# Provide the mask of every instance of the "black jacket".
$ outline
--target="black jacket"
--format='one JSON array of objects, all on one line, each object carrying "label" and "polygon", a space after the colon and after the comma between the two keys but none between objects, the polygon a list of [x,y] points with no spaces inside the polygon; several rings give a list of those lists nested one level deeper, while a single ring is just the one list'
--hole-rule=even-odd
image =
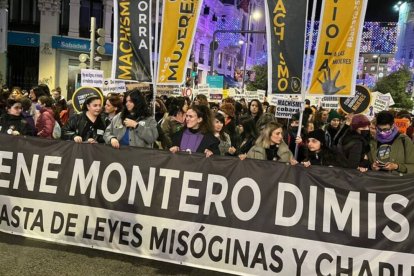
[{"label": "black jacket", "polygon": [[18,131],[21,135],[26,135],[33,136],[34,131],[32,128],[22,116],[16,116],[5,113],[0,118],[0,125],[1,127],[0,132],[3,133],[7,133],[7,132],[11,127],[14,130]]},{"label": "black jacket", "polygon": [[97,120],[100,120],[99,124],[101,125],[103,129],[94,129],[93,132],[86,132],[85,129],[88,123],[88,120],[84,112],[79,114],[75,114],[70,117],[68,121],[62,128],[62,140],[72,140],[76,136],[81,136],[83,141],[87,141],[89,138],[93,138],[99,143],[104,143],[103,135],[104,135],[106,123],[102,116],[98,116]]},{"label": "black jacket", "polygon": [[347,160],[339,153],[337,153],[328,148],[325,147],[318,153],[311,152],[307,151],[306,158],[305,160],[310,162],[312,166],[313,165],[329,166],[346,168],[348,167]]},{"label": "black jacket", "polygon": [[[213,152],[214,155],[220,155],[219,147],[218,146],[220,142],[214,135],[210,133],[205,133],[207,134],[204,134],[200,144],[196,152],[205,154],[204,153],[205,150],[208,149]],[[177,146],[180,147],[181,142],[184,131],[187,128],[185,128],[174,134],[172,138],[172,142],[173,146]]]},{"label": "black jacket", "polygon": [[369,168],[369,162],[366,157],[370,150],[369,142],[363,137],[359,134],[349,129],[349,130],[342,139],[338,142],[338,149],[343,155],[347,160],[348,168],[354,168],[362,167]]}]

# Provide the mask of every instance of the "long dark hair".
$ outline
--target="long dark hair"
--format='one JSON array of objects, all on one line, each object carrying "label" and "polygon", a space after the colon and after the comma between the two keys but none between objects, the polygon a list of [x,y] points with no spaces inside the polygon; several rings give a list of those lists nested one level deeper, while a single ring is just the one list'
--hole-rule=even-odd
[{"label": "long dark hair", "polygon": [[223,127],[219,133],[220,139],[222,140],[226,140],[226,138],[224,130],[225,120],[224,116],[220,113],[216,113],[215,115],[215,119],[216,119],[222,123],[223,125]]},{"label": "long dark hair", "polygon": [[256,139],[258,136],[258,132],[255,121],[254,120],[251,116],[247,115],[245,115],[240,118],[239,126],[240,125],[244,126],[243,127],[243,132],[241,135],[242,139],[248,139],[252,138]]},{"label": "long dark hair", "polygon": [[171,99],[168,110],[170,116],[176,116],[179,112],[183,112],[183,110],[182,110],[186,102],[186,99],[183,97],[178,97]]},{"label": "long dark hair", "polygon": [[257,103],[258,107],[258,112],[255,118],[260,118],[260,117],[263,113],[263,107],[262,103],[258,100],[257,99],[253,99],[253,100],[249,102],[248,109],[248,114],[251,115],[252,115],[250,109],[252,103],[255,102]]},{"label": "long dark hair", "polygon": [[209,133],[214,134],[213,122],[210,109],[207,106],[203,105],[193,105],[188,109],[192,109],[197,115],[197,117],[202,118],[202,121],[199,126],[200,132],[203,134]]},{"label": "long dark hair", "polygon": [[[151,114],[149,107],[145,98],[141,91],[137,90],[139,89],[134,89],[127,92],[124,98],[124,107],[122,111],[121,116],[122,121],[123,121],[127,118],[131,119],[136,120],[140,118],[146,118],[152,115]],[[129,96],[134,105],[133,111],[129,112],[126,107],[126,100]]]}]

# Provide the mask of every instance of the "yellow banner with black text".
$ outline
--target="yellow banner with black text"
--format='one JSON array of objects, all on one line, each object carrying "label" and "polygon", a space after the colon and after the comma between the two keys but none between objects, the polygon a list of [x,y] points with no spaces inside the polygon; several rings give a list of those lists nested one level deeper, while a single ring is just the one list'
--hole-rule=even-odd
[{"label": "yellow banner with black text", "polygon": [[367,0],[354,0],[350,1],[338,0],[324,0],[322,6],[321,19],[319,29],[319,34],[311,81],[308,93],[311,95],[335,95],[341,97],[348,97],[354,95],[359,53],[360,43],[367,2]]},{"label": "yellow banner with black text", "polygon": [[191,48],[194,38],[202,2],[201,0],[194,0],[190,1],[186,0],[169,0],[163,2],[162,23],[158,64],[157,83],[160,84],[181,85],[184,81]]},{"label": "yellow banner with black text", "polygon": [[112,78],[115,79],[130,81],[152,82],[152,65],[151,12],[152,0],[115,0],[114,7],[114,45],[112,71]]}]

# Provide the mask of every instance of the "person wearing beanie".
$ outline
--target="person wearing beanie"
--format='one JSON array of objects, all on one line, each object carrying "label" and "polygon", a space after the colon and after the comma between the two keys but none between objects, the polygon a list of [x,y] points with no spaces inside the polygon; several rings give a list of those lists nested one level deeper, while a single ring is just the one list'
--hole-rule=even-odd
[{"label": "person wearing beanie", "polygon": [[414,173],[414,146],[411,140],[407,135],[400,133],[394,123],[394,116],[388,111],[381,111],[376,118],[376,139],[370,142],[370,146],[369,159],[372,165],[372,169],[376,171],[382,170],[383,171],[387,171],[399,173]]},{"label": "person wearing beanie", "polygon": [[301,163],[306,167],[313,165],[331,166],[338,167],[347,167],[346,161],[341,154],[338,154],[326,146],[325,133],[322,129],[318,129],[309,133],[307,139],[307,147],[308,149],[306,159]]},{"label": "person wearing beanie", "polygon": [[326,125],[325,129],[326,143],[327,147],[331,148],[334,144],[334,140],[340,129],[341,125],[342,116],[335,110],[331,110],[328,117],[328,125]]},{"label": "person wearing beanie", "polygon": [[370,164],[368,160],[368,154],[370,150],[369,144],[370,138],[370,133],[369,129],[370,123],[369,119],[365,115],[359,114],[355,114],[352,118],[350,126],[347,131],[338,143],[338,151],[343,154],[347,161],[347,168],[359,169],[361,171],[365,171],[369,168]]}]

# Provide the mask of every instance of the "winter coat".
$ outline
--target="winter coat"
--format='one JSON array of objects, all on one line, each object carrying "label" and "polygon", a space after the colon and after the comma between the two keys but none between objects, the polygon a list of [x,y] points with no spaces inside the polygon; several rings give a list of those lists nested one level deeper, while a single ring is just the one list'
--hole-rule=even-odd
[{"label": "winter coat", "polygon": [[29,126],[29,129],[32,131],[26,135],[35,136],[36,136],[37,133],[33,116],[27,111],[23,111],[21,115],[25,119]]},{"label": "winter coat", "polygon": [[104,119],[99,115],[96,120],[101,120],[98,122],[102,127],[102,129],[94,129],[92,136],[94,137],[86,137],[86,135],[82,136],[88,123],[88,119],[86,116],[85,111],[79,114],[75,114],[70,117],[68,121],[62,128],[62,134],[61,139],[66,140],[73,140],[75,136],[81,136],[82,140],[86,142],[89,138],[93,138],[99,143],[104,143],[103,137],[105,130],[105,123]]},{"label": "winter coat", "polygon": [[36,124],[37,136],[45,138],[52,139],[53,129],[54,131],[55,120],[53,112],[54,111],[50,108],[43,107],[40,111],[40,114],[37,120]]},{"label": "winter coat", "polygon": [[[277,155],[281,158],[276,162],[288,163],[293,157],[293,155],[286,143],[282,142],[279,146],[277,153]],[[265,148],[259,145],[256,145],[251,148],[247,154],[247,158],[249,158],[261,160],[267,160],[266,152]]]},{"label": "winter coat", "polygon": [[[397,172],[404,173],[414,173],[414,146],[412,141],[407,135],[403,134],[399,134],[399,136],[392,142],[391,147],[390,158],[390,162],[397,163],[399,167],[398,166]],[[377,159],[377,152],[379,144],[376,140],[371,140],[370,145],[370,151],[368,156],[371,163],[375,162]]]},{"label": "winter coat", "polygon": [[307,155],[306,159],[303,161],[308,161],[313,165],[330,166],[347,168],[348,166],[347,161],[342,155],[342,154],[334,152],[334,151],[328,148],[324,148],[319,152],[317,153],[308,151],[306,155]]},{"label": "winter coat", "polygon": [[225,155],[229,152],[228,151],[232,144],[231,145],[231,141],[230,137],[227,133],[223,133],[225,137],[224,141],[223,139],[222,141],[221,137],[217,137],[220,141],[219,147],[220,153],[220,155],[224,156]]},{"label": "winter coat", "polygon": [[[199,147],[198,147],[196,152],[205,154],[204,153],[206,149],[207,149],[213,152],[214,155],[220,155],[219,145],[220,141],[214,135],[210,133],[205,133],[207,134],[203,134],[203,138],[200,143]],[[186,127],[175,134],[172,139],[172,145],[180,147],[184,131]]]},{"label": "winter coat", "polygon": [[161,124],[161,127],[164,133],[164,138],[165,148],[169,148],[173,146],[172,138],[176,133],[184,129],[184,124],[177,121],[170,116],[165,118]]},{"label": "winter coat", "polygon": [[8,130],[12,128],[20,133],[20,135],[27,135],[32,136],[34,132],[34,131],[27,122],[22,116],[16,116],[5,113],[0,118],[0,133],[8,133]]},{"label": "winter coat", "polygon": [[120,142],[128,129],[129,133],[129,146],[151,148],[153,144],[156,140],[158,138],[157,123],[154,118],[150,117],[145,118],[137,119],[138,124],[136,128],[127,128],[123,123],[122,116],[121,118],[122,113],[118,113],[112,120],[110,124],[105,131],[104,139],[107,144],[111,144],[111,139],[115,138]]},{"label": "winter coat", "polygon": [[349,130],[342,139],[338,143],[337,151],[342,154],[346,158],[347,162],[347,167],[355,169],[359,167],[369,168],[370,165],[367,156],[370,150],[369,143],[364,137],[354,131]]}]

